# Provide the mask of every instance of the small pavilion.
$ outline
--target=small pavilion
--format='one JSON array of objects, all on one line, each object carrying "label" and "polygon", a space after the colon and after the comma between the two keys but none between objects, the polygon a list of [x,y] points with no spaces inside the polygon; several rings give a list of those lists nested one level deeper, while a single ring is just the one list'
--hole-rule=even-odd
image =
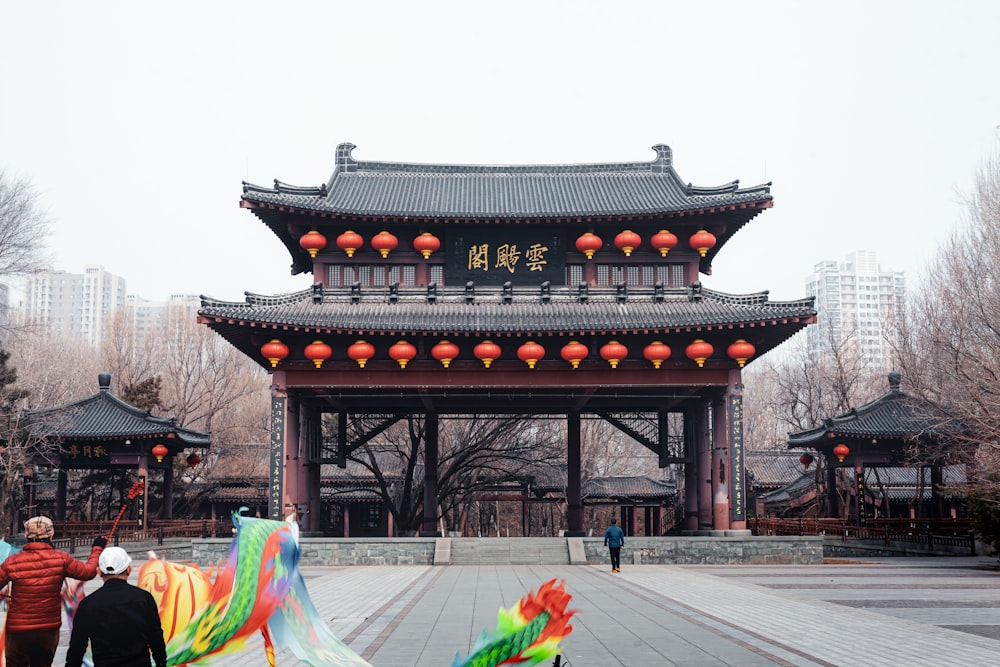
[{"label": "small pavilion", "polygon": [[901,390],[901,375],[895,371],[888,375],[889,391],[871,402],[840,415],[825,419],[822,424],[811,429],[790,433],[787,441],[789,449],[814,450],[825,462],[826,480],[817,493],[826,493],[825,517],[842,517],[844,512],[838,491],[838,482],[844,469],[852,469],[849,513],[859,525],[864,525],[873,512],[866,499],[871,496],[866,490],[868,468],[898,468],[907,466],[907,453],[913,450],[938,453],[922,466],[930,469],[930,515],[935,519],[951,514],[944,511],[941,488],[945,480],[944,470],[950,463],[961,462],[961,451],[949,445],[957,442],[963,428],[958,424],[942,419],[931,406]]},{"label": "small pavilion", "polygon": [[66,520],[68,469],[104,469],[113,468],[134,469],[144,489],[137,499],[137,528],[147,528],[146,499],[151,470],[162,471],[162,489],[163,503],[159,513],[161,519],[171,519],[174,475],[173,462],[175,457],[188,449],[206,449],[210,447],[210,434],[178,426],[175,418],[155,416],[148,410],[136,407],[113,395],[110,390],[111,376],[108,372],[99,375],[99,391],[94,395],[60,406],[27,412],[27,419],[32,432],[47,439],[58,452],[58,470],[54,519],[58,521]]}]

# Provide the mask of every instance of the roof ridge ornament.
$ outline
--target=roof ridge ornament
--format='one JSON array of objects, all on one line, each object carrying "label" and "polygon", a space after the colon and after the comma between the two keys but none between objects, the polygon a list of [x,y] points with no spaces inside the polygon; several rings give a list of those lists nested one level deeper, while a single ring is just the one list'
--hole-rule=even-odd
[{"label": "roof ridge ornament", "polygon": [[651,147],[657,153],[656,158],[652,164],[652,172],[664,172],[670,169],[672,165],[672,150],[669,145],[659,143]]},{"label": "roof ridge ornament", "polygon": [[353,172],[358,170],[358,162],[352,158],[352,151],[357,146],[349,142],[345,142],[338,145],[336,151],[336,167],[338,171]]}]

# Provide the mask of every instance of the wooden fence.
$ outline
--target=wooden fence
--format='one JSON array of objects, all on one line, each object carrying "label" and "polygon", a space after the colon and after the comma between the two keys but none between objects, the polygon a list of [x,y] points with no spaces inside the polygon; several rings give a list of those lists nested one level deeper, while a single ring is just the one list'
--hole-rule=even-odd
[{"label": "wooden fence", "polygon": [[[226,537],[233,535],[233,525],[231,519],[221,520],[155,520],[145,530],[120,522],[111,540],[112,544],[143,542],[154,542],[161,546],[166,538],[193,538]],[[90,521],[54,522],[56,539],[52,540],[55,547],[72,552],[75,548],[89,546],[97,536],[107,535],[111,529],[113,521]]]},{"label": "wooden fence", "polygon": [[887,547],[894,543],[903,543],[923,546],[930,550],[941,547],[965,550],[975,555],[975,536],[970,519],[869,519],[866,526],[857,526],[840,519],[790,518],[778,518],[756,517],[750,523],[755,535],[822,535],[830,537],[840,537],[843,542],[851,540],[880,543]]}]

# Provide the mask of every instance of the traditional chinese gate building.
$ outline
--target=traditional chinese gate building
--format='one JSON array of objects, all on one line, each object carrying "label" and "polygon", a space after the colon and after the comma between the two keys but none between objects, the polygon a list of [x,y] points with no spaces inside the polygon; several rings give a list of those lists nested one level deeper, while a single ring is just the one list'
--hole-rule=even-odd
[{"label": "traditional chinese gate building", "polygon": [[[241,203],[273,231],[292,256],[292,274],[312,272],[316,283],[302,292],[277,296],[249,295],[238,304],[204,298],[198,318],[272,373],[272,423],[269,516],[279,519],[292,505],[318,522],[321,463],[344,463],[348,453],[406,414],[422,414],[426,425],[423,527],[428,534],[437,530],[436,476],[439,420],[447,414],[564,415],[567,435],[567,521],[571,534],[584,534],[581,494],[581,418],[600,417],[659,455],[659,465],[684,464],[686,529],[745,529],[741,367],[816,320],[812,300],[770,302],[766,293],[730,295],[703,288],[698,281],[733,234],[773,203],[768,185],[740,189],[737,181],[714,188],[687,185],[673,169],[671,148],[657,144],[652,162],[567,165],[469,166],[357,161],[351,144],[340,145],[330,180],[315,187],[245,185]],[[336,435],[324,439],[320,426],[323,413],[336,413]]]}]

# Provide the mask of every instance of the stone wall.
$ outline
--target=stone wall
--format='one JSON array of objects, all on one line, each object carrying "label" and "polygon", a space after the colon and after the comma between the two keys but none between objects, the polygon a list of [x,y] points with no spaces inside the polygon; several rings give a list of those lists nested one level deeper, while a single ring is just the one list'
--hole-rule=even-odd
[{"label": "stone wall", "polygon": [[[372,565],[428,565],[434,562],[435,538],[300,538],[300,564],[304,566]],[[203,539],[192,541],[192,559],[200,565],[210,565],[226,559],[231,539]]]},{"label": "stone wall", "polygon": [[[728,537],[628,537],[622,552],[622,564],[821,564],[823,557],[823,538],[818,536],[748,536]],[[301,564],[306,566],[371,565],[426,565],[435,563],[435,538],[376,538],[358,539],[336,538],[300,538]],[[192,560],[203,567],[225,560],[231,541],[227,539],[201,539],[192,541]],[[608,550],[603,544],[603,538],[582,538],[588,565],[610,563]],[[516,541],[520,538],[494,538],[498,540]],[[452,543],[464,538],[452,538]],[[548,538],[556,541],[566,538]]]},{"label": "stone wall", "polygon": [[[818,536],[747,536],[729,537],[684,536],[680,537],[626,537],[620,558],[623,564],[821,564],[823,559],[823,538]],[[603,538],[583,538],[588,564],[610,564],[609,550],[603,543]]]}]

